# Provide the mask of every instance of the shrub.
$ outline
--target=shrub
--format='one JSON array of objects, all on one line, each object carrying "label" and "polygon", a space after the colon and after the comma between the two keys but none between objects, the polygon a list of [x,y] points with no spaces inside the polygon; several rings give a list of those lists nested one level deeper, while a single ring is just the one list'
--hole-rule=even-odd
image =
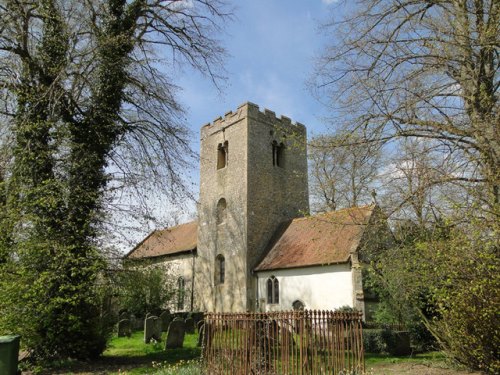
[{"label": "shrub", "polygon": [[409,335],[407,331],[395,331],[388,328],[384,328],[380,329],[367,329],[363,330],[363,343],[366,352],[373,353],[388,353],[395,356],[407,355],[411,353]]}]

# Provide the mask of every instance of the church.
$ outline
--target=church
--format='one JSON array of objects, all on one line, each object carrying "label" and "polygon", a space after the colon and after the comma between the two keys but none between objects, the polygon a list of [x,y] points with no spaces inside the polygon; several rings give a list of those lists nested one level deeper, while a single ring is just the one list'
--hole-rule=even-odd
[{"label": "church", "polygon": [[197,220],[166,229],[153,231],[125,256],[125,260],[164,265],[169,272],[175,274],[179,291],[174,309],[181,311],[234,312],[303,309],[332,310],[346,305],[368,314],[373,303],[363,287],[362,254],[367,248],[385,246],[391,237],[385,220],[376,204],[309,216],[306,127],[284,116],[278,117],[270,110],[261,111],[257,105],[248,102],[201,128],[200,173],[200,188]]}]

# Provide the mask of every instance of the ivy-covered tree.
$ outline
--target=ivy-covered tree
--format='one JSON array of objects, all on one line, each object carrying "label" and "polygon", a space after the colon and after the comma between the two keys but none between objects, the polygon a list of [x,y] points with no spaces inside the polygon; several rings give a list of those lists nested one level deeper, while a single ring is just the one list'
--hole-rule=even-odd
[{"label": "ivy-covered tree", "polygon": [[68,1],[51,0],[29,1],[2,0],[0,4],[0,42],[1,142],[11,160],[1,165],[0,196],[1,269],[0,274],[0,333],[20,333],[34,360],[72,357],[82,359],[96,357],[104,349],[108,332],[100,313],[98,278],[106,264],[98,242],[111,198],[110,189],[137,188],[137,176],[150,176],[147,182],[155,181],[174,190],[182,186],[178,169],[187,164],[192,153],[189,149],[182,108],[175,97],[176,85],[169,76],[184,64],[188,64],[215,81],[219,80],[220,62],[224,52],[215,39],[220,24],[226,17],[223,4],[217,1],[114,0]]}]

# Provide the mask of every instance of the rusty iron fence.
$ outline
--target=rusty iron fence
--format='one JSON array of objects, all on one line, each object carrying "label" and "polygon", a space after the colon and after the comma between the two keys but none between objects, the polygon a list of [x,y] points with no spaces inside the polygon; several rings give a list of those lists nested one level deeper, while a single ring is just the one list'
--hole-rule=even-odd
[{"label": "rusty iron fence", "polygon": [[364,373],[364,355],[362,335],[362,315],[358,313],[345,313],[329,311],[305,311],[296,311],[261,313],[210,313],[205,315],[205,324],[203,330],[203,357],[205,373],[212,375],[226,374],[235,375],[275,375],[358,374]]}]

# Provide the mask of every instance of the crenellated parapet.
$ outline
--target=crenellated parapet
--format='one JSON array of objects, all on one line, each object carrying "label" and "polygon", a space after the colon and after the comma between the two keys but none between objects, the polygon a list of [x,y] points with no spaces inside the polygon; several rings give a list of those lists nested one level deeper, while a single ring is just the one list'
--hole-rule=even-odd
[{"label": "crenellated parapet", "polygon": [[203,126],[203,128],[211,128],[210,133],[221,129],[236,123],[247,116],[262,123],[268,123],[269,125],[281,127],[285,129],[288,128],[292,128],[290,130],[298,131],[305,130],[305,125],[298,122],[293,122],[289,117],[282,115],[279,117],[276,116],[275,112],[265,108],[261,111],[258,105],[251,102],[246,102],[241,105],[234,111],[229,111],[224,114],[224,116],[220,116]]}]

